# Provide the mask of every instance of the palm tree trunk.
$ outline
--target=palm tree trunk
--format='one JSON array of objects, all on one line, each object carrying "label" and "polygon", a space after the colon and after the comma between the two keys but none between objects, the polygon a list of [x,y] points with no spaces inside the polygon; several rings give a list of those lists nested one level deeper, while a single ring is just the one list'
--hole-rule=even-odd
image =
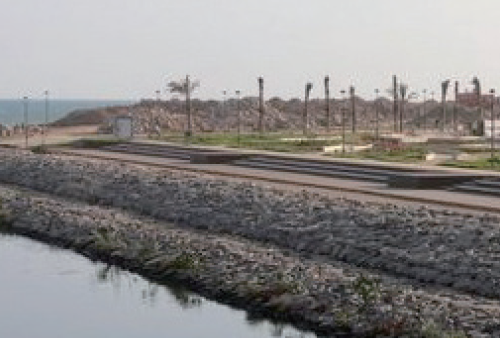
[{"label": "palm tree trunk", "polygon": [[331,118],[330,113],[330,100],[329,96],[330,92],[329,87],[329,78],[330,77],[326,76],[324,81],[325,85],[325,91],[326,111],[326,127],[328,134],[330,131],[331,127],[330,122]]},{"label": "palm tree trunk", "polygon": [[188,136],[192,136],[193,134],[192,121],[191,107],[190,92],[190,81],[189,76],[186,76],[186,107],[187,113],[188,133],[187,131]]},{"label": "palm tree trunk", "polygon": [[260,76],[258,80],[259,84],[259,131],[261,134],[264,133],[264,116],[265,112],[264,101],[264,79]]},{"label": "palm tree trunk", "polygon": [[356,115],[355,96],[355,89],[352,85],[350,88],[351,112],[352,114],[352,133],[355,134],[356,132]]},{"label": "palm tree trunk", "polygon": [[397,132],[397,123],[398,105],[398,95],[397,82],[397,78],[394,74],[393,79],[393,114],[394,132]]}]

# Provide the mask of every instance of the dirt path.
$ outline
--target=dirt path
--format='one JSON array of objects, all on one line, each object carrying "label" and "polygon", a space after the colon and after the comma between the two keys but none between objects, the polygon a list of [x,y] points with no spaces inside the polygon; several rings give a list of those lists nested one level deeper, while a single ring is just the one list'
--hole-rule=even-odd
[{"label": "dirt path", "polygon": [[[28,147],[39,145],[45,142],[47,144],[56,144],[63,143],[84,137],[89,137],[97,135],[98,125],[90,125],[86,126],[58,127],[50,127],[46,135],[45,140],[42,134],[30,134],[28,137]],[[25,147],[26,143],[26,139],[25,134],[18,134],[11,137],[0,137],[0,144],[5,145],[11,145],[21,147]]]}]

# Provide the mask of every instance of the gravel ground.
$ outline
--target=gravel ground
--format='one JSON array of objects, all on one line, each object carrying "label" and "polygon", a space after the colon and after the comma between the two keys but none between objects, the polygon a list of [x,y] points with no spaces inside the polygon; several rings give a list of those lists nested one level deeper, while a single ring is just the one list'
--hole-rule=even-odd
[{"label": "gravel ground", "polygon": [[498,217],[470,215],[437,210],[368,203],[332,198],[316,194],[283,191],[245,183],[230,182],[197,174],[188,174],[176,171],[148,168],[112,162],[48,155],[36,155],[21,151],[0,150],[0,182],[13,184],[60,196],[69,197],[91,204],[107,205],[175,224],[180,227],[206,230],[211,233],[228,234],[275,245],[292,251],[303,257],[312,257],[327,264],[345,263],[406,281],[406,285],[425,286],[425,291],[434,285],[441,295],[446,292],[463,297],[468,294],[478,299],[483,296],[496,301],[500,296],[500,290],[497,286],[500,280],[500,230]]},{"label": "gravel ground", "polygon": [[[262,244],[229,235],[212,234],[194,229],[182,229],[171,224],[113,209],[64,200],[24,190],[0,187],[0,197],[2,201],[2,212],[6,217],[9,230],[72,248],[89,256],[118,264],[158,280],[165,279],[183,281],[207,296],[244,307],[253,312],[297,323],[304,328],[311,328],[326,336],[343,333],[347,336],[368,336],[373,333],[403,335],[406,329],[412,331],[412,337],[428,337],[425,332],[445,332],[451,328],[479,337],[500,333],[499,323],[494,320],[500,313],[500,302],[458,293],[451,290],[426,290],[414,287],[401,280],[337,262],[326,263],[303,257],[270,244]],[[373,283],[376,287],[368,295],[362,291]]]}]

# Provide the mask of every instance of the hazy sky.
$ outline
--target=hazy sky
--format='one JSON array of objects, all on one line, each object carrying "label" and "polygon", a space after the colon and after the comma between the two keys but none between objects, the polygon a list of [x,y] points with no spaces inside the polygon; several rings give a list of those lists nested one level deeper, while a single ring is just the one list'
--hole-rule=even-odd
[{"label": "hazy sky", "polygon": [[24,95],[39,96],[47,88],[55,98],[95,98],[134,99],[154,96],[154,90],[161,89],[164,94],[167,81],[189,75],[202,81],[196,96],[202,98],[221,98],[223,89],[232,94],[238,88],[245,95],[257,95],[257,76],[265,76],[267,96],[302,97],[305,83],[310,80],[314,84],[313,97],[322,96],[324,75],[331,75],[331,91],[337,95],[339,90],[353,84],[362,96],[373,96],[374,88],[386,89],[390,86],[392,74],[397,74],[415,90],[429,89],[438,92],[441,80],[449,77],[468,83],[474,74],[479,76],[485,89],[495,87],[500,91],[500,1],[495,0],[182,0],[0,0],[0,98],[16,98]]}]

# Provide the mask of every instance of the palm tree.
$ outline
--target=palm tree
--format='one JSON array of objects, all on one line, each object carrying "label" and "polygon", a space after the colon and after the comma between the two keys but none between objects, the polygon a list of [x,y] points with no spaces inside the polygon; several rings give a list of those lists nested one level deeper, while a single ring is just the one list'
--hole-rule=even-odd
[{"label": "palm tree", "polygon": [[474,77],[472,81],[474,88],[473,92],[477,95],[476,96],[477,103],[481,117],[481,119],[484,119],[483,112],[481,105],[481,87],[479,79],[476,77]]},{"label": "palm tree", "polygon": [[352,85],[349,90],[351,103],[352,123],[352,133],[355,134],[356,132],[356,115],[355,96],[355,89]]},{"label": "palm tree", "polygon": [[259,88],[259,132],[262,133],[264,132],[264,116],[265,112],[264,99],[264,79],[261,77],[258,78]]},{"label": "palm tree", "polygon": [[455,81],[455,102],[453,108],[453,129],[456,134],[457,130],[457,111],[458,107],[457,106],[458,102],[459,90],[459,82],[457,81]]},{"label": "palm tree", "polygon": [[446,99],[448,88],[449,88],[450,80],[446,80],[441,83],[442,104],[442,118],[443,120],[441,126],[442,131],[444,131],[446,123]]},{"label": "palm tree", "polygon": [[331,121],[330,112],[330,104],[329,93],[330,95],[329,83],[330,79],[329,76],[325,76],[324,82],[325,90],[326,111],[326,127],[328,134],[330,131],[330,119]]},{"label": "palm tree", "polygon": [[313,86],[312,83],[308,83],[306,84],[305,93],[305,106],[303,118],[303,133],[305,136],[308,132],[309,123],[308,108],[308,104],[310,93],[312,89]]},{"label": "palm tree", "polygon": [[393,106],[393,110],[394,128],[394,132],[398,131],[397,130],[397,121],[398,101],[398,96],[397,83],[397,79],[396,75],[393,75],[393,83],[392,94],[394,99]]},{"label": "palm tree", "polygon": [[403,120],[405,105],[405,101],[408,89],[408,85],[404,84],[405,83],[400,83],[399,89],[401,101],[399,107],[399,129],[400,133],[403,133]]},{"label": "palm tree", "polygon": [[191,82],[188,74],[184,80],[177,81],[173,81],[169,82],[167,86],[171,93],[178,93],[186,96],[186,103],[187,123],[188,127],[187,129],[186,136],[193,136],[193,127],[191,109],[191,94],[195,89],[199,87],[200,83],[197,81]]}]

